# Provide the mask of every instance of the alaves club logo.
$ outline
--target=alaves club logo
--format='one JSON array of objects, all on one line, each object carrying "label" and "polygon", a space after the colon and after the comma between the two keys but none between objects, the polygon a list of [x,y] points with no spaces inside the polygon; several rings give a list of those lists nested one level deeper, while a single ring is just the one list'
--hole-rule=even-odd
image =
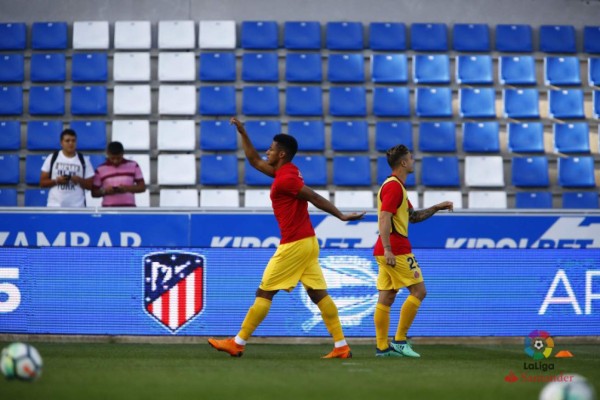
[{"label": "alaves club logo", "polygon": [[524,350],[527,355],[531,357],[535,360],[539,360],[550,357],[554,347],[554,341],[548,332],[540,330],[533,330],[525,339],[525,346]]},{"label": "alaves club logo", "polygon": [[[372,315],[377,304],[378,294],[373,292],[372,288],[376,286],[377,276],[372,267],[373,262],[367,258],[356,256],[327,256],[319,259],[328,287],[328,291],[338,308],[340,321],[343,326],[356,326],[362,323],[363,318]],[[321,313],[317,305],[312,302],[304,289],[300,294],[303,304],[312,313],[312,317],[302,323],[303,332],[309,332],[322,321]]]},{"label": "alaves club logo", "polygon": [[204,288],[205,258],[201,255],[193,253],[177,252],[159,252],[145,255],[143,259],[144,281],[144,307],[146,312],[173,334],[201,313],[204,307]]}]

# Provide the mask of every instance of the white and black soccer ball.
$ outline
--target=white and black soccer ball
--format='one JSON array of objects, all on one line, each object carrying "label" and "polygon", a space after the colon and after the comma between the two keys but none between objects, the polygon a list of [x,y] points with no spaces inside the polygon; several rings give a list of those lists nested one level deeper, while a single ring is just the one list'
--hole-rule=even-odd
[{"label": "white and black soccer ball", "polygon": [[31,345],[23,343],[12,343],[2,350],[0,361],[0,369],[7,379],[17,379],[27,381],[32,381],[39,378],[41,374],[43,365],[42,359],[38,351]]},{"label": "white and black soccer ball", "polygon": [[550,382],[543,388],[540,394],[539,400],[596,400],[596,397],[594,389],[588,381],[582,376],[575,374],[563,374],[566,376],[571,375],[573,379],[569,382]]}]

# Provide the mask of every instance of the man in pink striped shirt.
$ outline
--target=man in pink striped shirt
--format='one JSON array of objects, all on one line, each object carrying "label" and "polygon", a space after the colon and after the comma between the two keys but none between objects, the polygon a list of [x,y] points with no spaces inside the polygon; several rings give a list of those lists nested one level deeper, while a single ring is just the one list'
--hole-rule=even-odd
[{"label": "man in pink striped shirt", "polygon": [[107,157],[105,162],[96,169],[93,180],[92,197],[103,197],[102,204],[103,207],[136,207],[134,193],[140,193],[146,190],[145,182],[140,167],[135,161],[124,159],[124,149],[122,143],[118,142],[110,142],[107,148]]}]

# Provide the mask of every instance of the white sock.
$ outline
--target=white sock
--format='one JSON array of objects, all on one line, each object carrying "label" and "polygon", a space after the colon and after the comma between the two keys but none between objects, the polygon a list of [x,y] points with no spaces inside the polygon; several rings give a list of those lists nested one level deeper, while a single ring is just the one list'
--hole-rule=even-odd
[{"label": "white sock", "polygon": [[243,339],[236,335],[234,339],[235,343],[239,345],[246,345],[247,341]]},{"label": "white sock", "polygon": [[342,340],[338,341],[337,340],[334,344],[334,347],[337,348],[342,347],[347,345],[347,343],[345,339]]}]

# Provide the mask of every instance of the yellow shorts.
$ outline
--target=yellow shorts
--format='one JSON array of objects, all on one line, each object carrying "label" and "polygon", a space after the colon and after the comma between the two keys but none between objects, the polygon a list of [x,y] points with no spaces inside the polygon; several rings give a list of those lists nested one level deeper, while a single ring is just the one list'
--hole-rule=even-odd
[{"label": "yellow shorts", "polygon": [[413,253],[408,254],[398,255],[396,257],[396,265],[393,267],[387,264],[384,256],[375,256],[379,269],[377,284],[377,290],[398,290],[401,288],[410,286],[424,281],[421,270]]},{"label": "yellow shorts", "polygon": [[259,288],[266,291],[283,290],[291,291],[301,281],[306,288],[317,290],[328,289],[320,266],[318,260],[320,250],[316,235],[293,242],[283,244],[279,246],[265,269]]}]

